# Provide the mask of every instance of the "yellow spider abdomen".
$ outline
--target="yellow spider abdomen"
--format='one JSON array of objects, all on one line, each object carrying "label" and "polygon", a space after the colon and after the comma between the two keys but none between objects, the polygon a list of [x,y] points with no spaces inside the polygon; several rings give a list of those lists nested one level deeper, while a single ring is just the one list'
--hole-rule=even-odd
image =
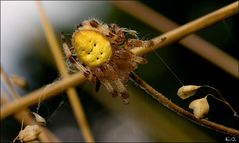
[{"label": "yellow spider abdomen", "polygon": [[73,39],[73,45],[75,49],[75,51],[81,61],[85,64],[90,67],[94,67],[99,66],[109,61],[112,55],[112,50],[111,45],[108,39],[98,32],[93,30],[80,30],[75,33]]}]

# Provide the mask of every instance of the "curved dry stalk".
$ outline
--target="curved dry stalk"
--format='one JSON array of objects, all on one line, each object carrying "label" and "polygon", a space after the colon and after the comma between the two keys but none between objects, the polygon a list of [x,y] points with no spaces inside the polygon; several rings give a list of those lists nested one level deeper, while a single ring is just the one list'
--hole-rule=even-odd
[{"label": "curved dry stalk", "polygon": [[[33,118],[30,115],[30,110],[26,109],[15,114],[14,116],[20,123],[24,120],[23,124],[26,125],[27,125],[31,124],[35,122]],[[2,67],[0,67],[1,69],[1,75],[3,78],[5,83],[8,88],[9,92],[11,93],[11,97],[15,100],[17,100],[21,97],[20,96],[13,87],[9,77],[7,73],[6,73]],[[52,133],[48,129],[41,127],[42,132],[39,136],[39,139],[43,142],[60,142],[60,140]],[[2,93],[1,94],[1,104],[4,105],[8,104],[10,102],[9,99],[6,98],[6,94]],[[49,136],[48,134],[49,132]]]},{"label": "curved dry stalk", "polygon": [[[186,37],[179,41],[179,43],[195,53],[211,62],[233,76],[238,78],[238,71],[237,66],[239,61],[228,54],[224,52],[217,47],[213,45],[205,40],[194,34],[193,34]],[[164,32],[166,32],[173,29],[178,27],[179,25],[171,20],[155,11],[143,4],[137,1],[112,1],[113,4],[119,8],[124,11],[145,23],[159,31]]]},{"label": "curved dry stalk", "polygon": [[[41,21],[45,32],[45,36],[46,36],[52,52],[52,54],[55,60],[59,71],[63,78],[69,76],[62,53],[59,47],[60,47],[57,41],[57,39],[54,33],[54,31],[44,11],[44,9],[40,1],[37,1],[37,5],[39,10]],[[73,109],[79,128],[82,130],[82,133],[86,142],[94,142],[94,138],[91,131],[87,120],[85,115],[84,110],[81,103],[76,91],[75,88],[71,87],[66,90],[66,92],[67,94],[71,105]]]},{"label": "curved dry stalk", "polygon": [[[139,48],[131,50],[136,54],[145,54],[153,51],[157,49],[158,48],[165,46],[178,40],[189,34],[190,34],[215,23],[224,19],[238,12],[237,2],[232,4],[231,4],[208,15],[191,22],[173,30],[153,39],[155,46],[151,48]],[[65,78],[60,81],[54,83],[46,88],[41,88],[33,92],[32,92],[18,100],[5,106],[1,108],[1,117],[0,115],[1,120],[10,115],[20,110],[30,106],[36,104],[41,96],[42,96],[46,97],[43,99],[47,99],[54,96],[70,87],[75,86],[85,81],[85,77],[80,73],[77,73]],[[206,124],[206,123],[202,125],[207,125],[211,128],[211,124]],[[202,120],[203,123],[206,120]]]},{"label": "curved dry stalk", "polygon": [[239,131],[235,129],[221,125],[211,121],[204,119],[198,119],[191,113],[185,110],[179,106],[174,103],[162,94],[157,91],[140,78],[134,73],[133,72],[130,76],[133,81],[137,83],[140,87],[148,93],[155,99],[160,103],[171,110],[175,112],[179,115],[185,117],[186,117],[192,121],[202,126],[204,126],[211,129],[227,134],[234,136],[239,136]]}]

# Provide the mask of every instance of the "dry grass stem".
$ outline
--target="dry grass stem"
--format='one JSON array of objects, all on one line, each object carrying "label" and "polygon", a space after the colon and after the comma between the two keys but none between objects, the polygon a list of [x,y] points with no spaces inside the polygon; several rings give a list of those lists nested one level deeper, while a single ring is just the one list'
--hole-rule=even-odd
[{"label": "dry grass stem", "polygon": [[[234,3],[230,5],[218,10],[199,19],[189,23],[182,26],[153,39],[156,45],[154,47],[150,48],[141,48],[133,49],[134,53],[142,55],[142,54],[146,54],[155,50],[158,48],[165,46],[178,40],[190,34],[208,26],[213,24],[226,18],[238,12],[237,2]],[[85,77],[80,73],[76,73],[63,79],[59,81],[54,83],[46,88],[44,87],[32,92],[18,100],[13,102],[6,105],[1,108],[1,120],[14,113],[18,111],[26,108],[37,103],[39,98],[43,95],[45,100],[51,97],[55,96],[59,93],[71,87],[78,85],[83,82],[85,81]],[[238,131],[233,129],[228,130],[228,128],[224,129],[222,129],[226,127],[214,123],[208,124],[208,121],[203,119],[204,120],[200,120],[201,124],[211,128],[213,128],[213,126],[217,126],[218,131],[223,131],[223,132],[227,130],[231,132],[227,132],[228,134],[237,135],[238,135]],[[188,114],[183,114],[184,116],[189,117],[198,123],[199,121],[192,114],[188,112],[184,112]],[[177,112],[181,113],[183,109],[179,107],[177,109],[175,106]],[[162,100],[160,101],[168,103],[167,102],[166,100]]]},{"label": "dry grass stem", "polygon": [[[62,53],[60,49],[61,49],[57,41],[57,39],[54,33],[54,31],[46,15],[42,5],[39,0],[38,2],[37,0],[37,5],[39,10],[41,21],[42,22],[45,33],[45,37],[46,36],[51,49],[52,53],[57,65],[58,69],[58,70],[63,77],[63,78],[69,76],[68,74],[68,70],[66,67],[64,59]],[[71,105],[73,109],[74,113],[76,117],[79,128],[81,129],[86,142],[94,142],[94,139],[87,121],[82,105],[75,89],[76,88],[71,87],[66,90],[66,92],[67,94]]]},{"label": "dry grass stem", "polygon": [[24,96],[23,96],[17,100],[13,101],[8,104],[7,104],[2,107],[1,108],[1,114],[0,118],[1,120],[5,118],[10,115],[14,114],[16,112],[26,108],[33,105],[37,104],[40,98],[44,96],[44,100],[48,99],[66,90],[67,88],[75,86],[85,81],[85,77],[80,73],[78,73],[73,75],[56,82],[53,83],[34,91]]},{"label": "dry grass stem", "polygon": [[162,94],[157,91],[152,87],[145,82],[135,74],[134,73],[130,76],[133,80],[133,81],[137,83],[140,87],[148,93],[155,99],[160,103],[171,110],[175,112],[181,116],[189,118],[192,121],[202,126],[204,126],[211,129],[227,134],[234,136],[239,136],[239,131],[235,129],[218,124],[205,119],[198,119],[191,113],[185,110],[177,105],[167,98]]},{"label": "dry grass stem", "polygon": [[[234,58],[226,53],[225,53],[217,47],[196,35],[193,34],[186,37],[179,41],[180,45],[181,44],[190,50],[211,62],[219,67],[233,76],[238,78],[238,71],[237,66],[239,61]],[[164,32],[177,28],[179,25],[171,20],[148,7],[147,6],[136,1],[113,1],[111,2],[122,10],[133,16],[154,28],[159,31]]]}]

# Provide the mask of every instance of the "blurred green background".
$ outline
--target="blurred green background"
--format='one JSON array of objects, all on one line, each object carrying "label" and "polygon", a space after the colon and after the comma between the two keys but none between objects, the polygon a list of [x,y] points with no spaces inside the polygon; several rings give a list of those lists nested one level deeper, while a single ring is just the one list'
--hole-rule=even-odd
[{"label": "blurred green background", "polygon": [[[131,82],[129,82],[128,87],[130,95],[130,105],[124,105],[119,98],[113,99],[103,87],[96,93],[92,84],[86,83],[77,87],[78,92],[94,135],[96,141],[111,142],[121,141],[154,142],[213,142],[224,141],[227,135],[222,134],[197,125],[162,106],[149,95]],[[1,1],[1,64],[6,71],[10,74],[17,74],[26,78],[29,82],[30,87],[29,91],[17,90],[23,95],[32,91],[45,85],[61,79],[55,65],[54,60],[48,46],[43,30],[35,2],[25,2]],[[99,19],[107,23],[116,23],[122,27],[133,29],[139,32],[139,37],[143,39],[150,39],[161,34],[154,29],[132,17],[118,8],[108,1],[42,1],[48,17],[54,29],[59,41],[61,31],[71,35],[77,24],[86,19],[94,17]],[[184,84],[210,85],[218,89],[233,107],[238,111],[239,107],[238,102],[238,89],[237,91],[238,80],[202,58],[176,43],[156,51],[160,56],[175,73]],[[84,141],[79,128],[78,128],[68,100],[64,93],[61,95],[42,103],[39,114],[47,119],[47,127],[51,130],[62,140],[66,142],[75,141]],[[193,1],[185,0],[180,1],[172,0],[161,0],[159,1],[141,1],[141,2],[171,19],[179,24],[183,24],[188,22],[224,6],[234,1],[224,0],[213,1],[207,0],[197,0]],[[156,89],[161,92],[174,102],[188,110],[188,105],[193,99],[203,97],[200,93],[191,99],[184,101],[177,97],[176,93],[181,84],[166,67],[160,59],[153,52],[145,57],[149,60],[148,65],[141,65],[135,72]],[[238,14],[196,33],[227,53],[238,59],[238,30]],[[232,113],[227,106],[209,97],[210,111],[207,117],[209,120],[235,128],[239,129],[238,121],[233,117]],[[20,129],[20,125],[11,117],[1,121],[1,142],[8,142],[14,139]],[[1,84],[1,91],[6,88]],[[36,111],[36,106],[33,106],[32,111]]]}]

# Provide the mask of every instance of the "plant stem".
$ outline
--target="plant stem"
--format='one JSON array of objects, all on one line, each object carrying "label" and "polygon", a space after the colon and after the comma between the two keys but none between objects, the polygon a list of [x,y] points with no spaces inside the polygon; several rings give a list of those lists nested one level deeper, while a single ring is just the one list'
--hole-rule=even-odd
[{"label": "plant stem", "polygon": [[175,112],[179,115],[185,117],[186,117],[192,121],[202,126],[204,126],[211,129],[227,134],[234,136],[239,136],[239,131],[235,129],[224,126],[207,120],[205,119],[198,119],[191,113],[185,110],[177,105],[167,98],[162,94],[157,91],[140,78],[134,73],[133,72],[130,76],[133,81],[137,83],[140,87],[148,93],[155,99],[160,103],[171,110]]},{"label": "plant stem", "polygon": [[[41,20],[45,33],[46,36],[52,52],[52,54],[56,62],[58,69],[58,70],[62,76],[64,78],[69,76],[62,53],[60,49],[61,49],[58,43],[52,27],[46,15],[42,5],[39,0],[38,2],[37,0],[37,4],[39,11]],[[66,90],[66,92],[67,94],[75,116],[79,127],[82,131],[82,133],[86,142],[94,142],[94,138],[91,131],[83,109],[82,105],[78,96],[75,88],[71,87]]]},{"label": "plant stem", "polygon": [[59,81],[52,83],[30,93],[24,96],[23,96],[17,100],[13,101],[8,104],[7,104],[2,107],[1,108],[1,114],[0,118],[1,120],[5,118],[10,115],[14,114],[14,113],[24,109],[30,106],[37,104],[39,99],[44,96],[44,100],[48,99],[51,97],[55,96],[60,93],[66,90],[67,88],[75,86],[83,82],[84,82],[85,78],[81,73],[78,73],[71,76],[65,78]]},{"label": "plant stem", "polygon": [[[219,67],[233,76],[238,78],[238,60],[229,55],[210,43],[205,40],[194,34],[186,37],[179,41],[180,45],[181,44],[187,48],[192,51],[211,62]],[[155,11],[143,4],[137,1],[112,1],[113,4],[118,7],[122,10],[124,11],[145,23],[159,31],[164,32],[177,28],[179,25],[171,20]],[[161,46],[159,47],[163,47],[165,46]]]}]

